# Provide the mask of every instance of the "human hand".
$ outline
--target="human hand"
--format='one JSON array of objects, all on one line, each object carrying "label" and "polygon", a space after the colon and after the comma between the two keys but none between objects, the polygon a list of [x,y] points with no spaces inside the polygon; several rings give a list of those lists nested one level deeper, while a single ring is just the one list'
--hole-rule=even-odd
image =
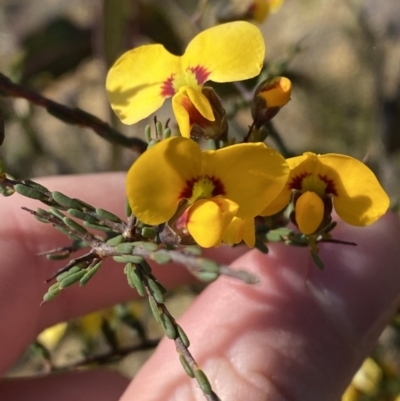
[{"label": "human hand", "polygon": [[[357,247],[327,243],[322,245],[320,255],[326,266],[325,271],[319,271],[312,262],[307,249],[288,247],[281,244],[271,244],[269,256],[255,250],[247,251],[243,248],[217,248],[209,255],[220,261],[253,271],[261,281],[252,287],[223,276],[208,286],[179,321],[191,340],[190,350],[208,377],[221,400],[326,400],[338,400],[362,360],[369,352],[398,305],[400,290],[400,250],[397,245],[400,232],[400,221],[394,216],[389,214],[370,227],[356,228],[341,223],[334,231],[335,237],[358,243]],[[110,265],[101,269],[94,280],[84,289],[72,287],[44,306],[38,307],[46,290],[45,281],[57,267],[34,254],[65,244],[65,238],[48,225],[40,224],[20,210],[20,206],[33,206],[35,202],[15,195],[12,200],[1,198],[0,219],[0,322],[0,371],[2,375],[44,327],[134,298],[136,294],[127,286],[122,270]],[[104,371],[91,371],[50,376],[38,379],[8,380],[0,383],[1,400],[20,400],[33,399],[67,401],[83,399],[137,401],[200,400],[204,398],[195,381],[188,378],[181,367],[172,340],[165,339],[131,384],[117,373]],[[43,179],[46,186],[123,215],[125,176],[121,174],[102,175]],[[194,280],[184,269],[167,265],[156,267],[154,271],[160,282],[170,288]]]}]

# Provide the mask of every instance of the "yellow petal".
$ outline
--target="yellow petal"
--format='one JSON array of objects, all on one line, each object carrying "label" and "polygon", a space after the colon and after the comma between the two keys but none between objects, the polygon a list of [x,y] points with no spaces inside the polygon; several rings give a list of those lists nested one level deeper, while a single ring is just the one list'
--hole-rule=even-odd
[{"label": "yellow petal", "polygon": [[243,218],[252,218],[260,214],[260,212],[274,200],[283,189],[288,179],[289,169],[285,160],[278,152],[272,149],[268,148],[262,143],[245,143],[230,146],[216,151],[208,151],[203,153],[203,174],[210,176],[219,178],[223,185],[224,189],[224,196],[230,199],[239,205],[239,208],[237,216]]},{"label": "yellow petal", "polygon": [[268,108],[281,107],[285,106],[290,100],[291,96],[292,85],[290,80],[285,77],[276,77],[267,81],[263,87],[262,85],[256,95],[264,99]]},{"label": "yellow petal", "polygon": [[180,137],[174,137],[162,141],[149,149],[141,155],[128,171],[127,180],[127,196],[133,213],[145,224],[157,225],[167,221],[174,215],[180,200],[180,195],[185,188],[187,182],[198,177],[201,173],[201,151],[198,145],[192,140]]},{"label": "yellow petal", "polygon": [[101,332],[101,328],[103,320],[103,315],[99,312],[94,312],[92,313],[84,316],[79,319],[79,325],[86,335],[87,335],[94,338],[99,336]]},{"label": "yellow petal", "polygon": [[349,224],[357,226],[365,226],[371,224],[381,217],[388,210],[390,203],[390,199],[380,184],[372,171],[363,163],[349,156],[337,154],[327,154],[319,156],[318,160],[321,164],[335,171],[337,175],[335,182],[335,186],[337,195],[333,197],[334,208],[340,217]]},{"label": "yellow petal", "polygon": [[271,10],[270,1],[266,0],[254,0],[249,11],[249,14],[253,20],[259,23],[262,23],[268,16]]},{"label": "yellow petal", "polygon": [[184,88],[180,88],[179,92],[174,95],[172,99],[172,106],[174,114],[178,124],[181,135],[186,138],[190,138],[191,126],[190,120],[190,116],[188,110],[190,106],[186,104],[189,100],[187,95],[185,92]]},{"label": "yellow petal", "polygon": [[212,108],[208,100],[201,91],[187,86],[184,86],[179,89],[178,93],[173,96],[172,101],[173,110],[182,136],[190,138],[191,126],[200,119],[206,119],[210,121],[215,121]]},{"label": "yellow petal", "polygon": [[237,211],[238,207],[235,203],[227,199],[217,198],[210,199],[212,200],[205,199],[197,201],[189,208],[188,216],[187,229],[193,238],[201,247],[206,248],[217,246],[221,243],[224,232]]},{"label": "yellow petal", "polygon": [[313,192],[307,191],[299,197],[296,203],[295,207],[295,211],[296,221],[300,231],[305,234],[313,234],[318,228],[322,221],[324,214],[324,204],[322,200],[318,195]]},{"label": "yellow petal", "polygon": [[285,187],[281,193],[259,214],[262,216],[271,216],[279,212],[285,208],[289,203],[291,198],[292,192],[292,191],[285,186]]},{"label": "yellow petal", "polygon": [[[307,152],[302,155],[286,159],[287,162],[291,170],[293,170],[307,159],[309,158],[309,156],[310,152]],[[316,154],[312,153],[310,154],[314,155]]]},{"label": "yellow petal", "polygon": [[163,84],[174,74],[180,71],[180,57],[171,54],[161,45],[156,44],[152,45],[145,45],[129,51],[122,55],[110,69],[106,81],[106,87],[109,100],[112,108],[124,124],[133,124],[147,117],[161,107],[166,97],[172,96],[174,94],[163,93]]},{"label": "yellow petal", "polygon": [[186,92],[191,102],[199,113],[205,118],[210,121],[214,121],[215,119],[211,105],[209,101],[205,95],[200,91],[190,87],[186,87]]},{"label": "yellow petal", "polygon": [[246,244],[250,248],[254,247],[255,243],[255,229],[254,218],[248,219],[243,219],[236,217],[234,217],[225,231],[223,237],[223,242],[231,245],[240,243],[243,240]]},{"label": "yellow petal", "polygon": [[234,217],[225,231],[223,237],[223,241],[224,243],[232,245],[237,244],[241,242],[243,238],[243,224],[244,220],[240,218],[236,217]]},{"label": "yellow petal", "polygon": [[279,10],[279,9],[282,5],[284,0],[269,0],[270,8],[271,12],[275,12]]},{"label": "yellow petal", "polygon": [[197,35],[189,44],[182,58],[182,69],[190,68],[200,70],[205,78],[202,83],[207,80],[211,80],[217,82],[230,82],[252,78],[260,73],[264,62],[265,48],[264,40],[260,31],[257,27],[249,23],[242,21],[234,22],[223,24],[210,28]]},{"label": "yellow petal", "polygon": [[243,228],[243,240],[245,243],[249,248],[253,248],[255,245],[255,239],[256,241],[255,234],[255,227],[254,218],[250,218],[252,219],[244,219]]},{"label": "yellow petal", "polygon": [[41,343],[47,348],[49,349],[53,349],[59,342],[64,335],[67,329],[68,325],[65,321],[61,323],[57,324],[48,328],[43,331],[38,335],[37,340]]}]

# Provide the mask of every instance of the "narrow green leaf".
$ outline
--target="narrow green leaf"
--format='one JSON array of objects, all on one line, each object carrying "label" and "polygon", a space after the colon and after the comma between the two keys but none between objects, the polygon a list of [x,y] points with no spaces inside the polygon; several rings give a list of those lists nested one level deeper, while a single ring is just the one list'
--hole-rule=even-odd
[{"label": "narrow green leaf", "polygon": [[106,244],[110,246],[116,246],[120,244],[124,241],[124,237],[122,235],[118,235],[116,236],[111,238],[106,241]]},{"label": "narrow green leaf", "polygon": [[100,261],[92,267],[88,269],[79,282],[79,285],[82,286],[86,285],[89,281],[97,272],[101,266],[102,265],[102,261]]},{"label": "narrow green leaf", "polygon": [[109,227],[98,224],[88,223],[90,222],[85,221],[84,220],[83,225],[88,228],[97,230],[107,232],[112,232],[114,231],[110,228]]},{"label": "narrow green leaf", "polygon": [[77,282],[84,276],[86,272],[85,270],[82,270],[75,273],[69,275],[64,278],[60,281],[60,288],[62,288],[62,289],[70,286]]},{"label": "narrow green leaf", "polygon": [[157,322],[161,324],[161,315],[158,307],[155,301],[152,297],[148,297],[150,308],[154,317]]},{"label": "narrow green leaf", "polygon": [[165,301],[164,294],[165,290],[157,281],[150,278],[147,280],[149,288],[153,296],[158,303],[164,303]]},{"label": "narrow green leaf", "polygon": [[64,214],[59,211],[59,210],[54,207],[50,207],[49,209],[49,213],[50,213],[55,216],[62,220],[65,216]]},{"label": "narrow green leaf", "polygon": [[201,267],[204,271],[209,272],[217,273],[219,270],[219,265],[215,261],[208,259],[198,259],[198,261]]},{"label": "narrow green leaf", "polygon": [[169,256],[167,251],[157,251],[151,255],[151,257],[153,260],[159,264],[165,264],[171,262],[171,257]]},{"label": "narrow green leaf", "polygon": [[141,231],[141,235],[145,238],[155,238],[157,234],[157,230],[153,227],[143,227]]},{"label": "narrow green leaf", "polygon": [[54,201],[64,207],[69,208],[67,209],[73,208],[80,209],[81,205],[78,201],[67,196],[57,191],[52,191],[51,195]]},{"label": "narrow green leaf", "polygon": [[140,296],[144,296],[145,294],[145,290],[142,278],[135,265],[131,263],[127,263],[124,270],[127,277],[128,283],[132,288],[136,288],[137,291]]},{"label": "narrow green leaf", "polygon": [[209,272],[203,271],[205,272],[192,272],[198,279],[204,282],[210,282],[214,281],[218,278],[219,274],[215,272]]},{"label": "narrow green leaf", "polygon": [[16,192],[26,197],[38,200],[48,200],[48,197],[38,190],[34,188],[29,187],[23,184],[17,184],[13,186],[15,191]]},{"label": "narrow green leaf", "polygon": [[122,221],[119,217],[112,213],[100,208],[96,208],[96,214],[102,218],[106,220],[112,221],[114,222],[121,223]]},{"label": "narrow green leaf", "polygon": [[116,256],[113,256],[113,260],[119,263],[135,263],[133,264],[141,263],[143,259],[141,256],[131,255],[120,255]]},{"label": "narrow green leaf", "polygon": [[175,339],[177,336],[177,332],[174,323],[169,316],[164,313],[162,313],[161,316],[161,323],[163,327],[165,333],[167,337],[171,339]]},{"label": "narrow green leaf", "polygon": [[83,221],[87,221],[91,223],[98,224],[99,221],[94,217],[78,209],[68,209],[68,214]]},{"label": "narrow green leaf", "polygon": [[63,220],[66,225],[72,229],[76,231],[85,234],[89,232],[82,226],[73,220],[67,217],[64,217]]},{"label": "narrow green leaf", "polygon": [[195,370],[194,373],[196,379],[201,389],[204,393],[209,395],[212,394],[212,388],[210,384],[208,379],[202,370],[198,369],[199,370]]},{"label": "narrow green leaf", "polygon": [[181,364],[184,369],[186,373],[189,377],[194,378],[195,376],[193,371],[186,360],[185,359],[181,354],[179,357]]},{"label": "narrow green leaf", "polygon": [[189,347],[190,345],[190,341],[186,334],[180,325],[177,324],[177,326],[178,334],[183,343],[186,347]]},{"label": "narrow green leaf", "polygon": [[59,287],[58,289],[54,289],[50,291],[50,290],[45,294],[44,294],[43,298],[43,302],[47,302],[55,298],[61,291],[61,290]]},{"label": "narrow green leaf", "polygon": [[134,246],[132,243],[128,242],[126,243],[122,243],[116,246],[116,250],[118,253],[127,254],[131,254]]},{"label": "narrow green leaf", "polygon": [[63,272],[58,275],[57,275],[56,279],[58,282],[65,278],[66,277],[71,274],[73,274],[82,270],[81,267],[77,266],[73,266],[67,271]]}]

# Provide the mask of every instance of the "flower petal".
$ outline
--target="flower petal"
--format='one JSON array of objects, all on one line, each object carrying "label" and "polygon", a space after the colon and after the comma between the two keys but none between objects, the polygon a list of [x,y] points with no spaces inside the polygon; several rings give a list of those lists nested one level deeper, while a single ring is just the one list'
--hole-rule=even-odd
[{"label": "flower petal", "polygon": [[162,94],[162,85],[174,74],[180,71],[180,57],[171,54],[161,45],[157,44],[141,46],[122,55],[111,68],[107,76],[106,87],[109,100],[112,108],[124,124],[133,124],[147,117],[163,105],[166,96]]},{"label": "flower petal", "polygon": [[203,199],[195,202],[189,209],[188,216],[187,229],[197,244],[205,248],[216,246],[220,245],[224,232],[236,213],[238,206],[233,202],[227,199],[219,198],[220,199],[214,198],[212,199]]},{"label": "flower petal", "polygon": [[279,212],[285,208],[289,203],[291,198],[292,192],[292,191],[285,186],[285,187],[279,195],[259,214],[262,216],[271,216]]},{"label": "flower petal", "polygon": [[190,135],[192,124],[198,120],[204,119],[211,121],[215,120],[212,108],[208,100],[201,91],[195,89],[187,86],[179,88],[179,92],[175,94],[172,99],[172,107],[182,136],[190,139]]},{"label": "flower petal", "polygon": [[190,101],[186,93],[185,92],[184,88],[180,88],[180,90],[173,96],[172,101],[172,106],[174,114],[178,124],[181,135],[186,138],[190,138],[191,126],[189,113],[187,109],[188,106],[185,107],[185,102]]},{"label": "flower petal", "polygon": [[390,203],[390,199],[380,184],[372,171],[364,164],[356,159],[345,155],[335,154],[320,155],[318,159],[321,164],[334,170],[337,174],[337,178],[335,181],[337,196],[333,197],[334,208],[340,217],[349,224],[357,226],[365,226],[371,224],[381,217],[388,210]]},{"label": "flower petal", "polygon": [[231,245],[240,243],[243,240],[246,244],[250,248],[254,247],[255,243],[255,229],[254,218],[248,219],[243,219],[236,217],[234,217],[225,231],[223,235],[223,242]]},{"label": "flower petal", "polygon": [[284,0],[269,0],[271,12],[275,12],[279,10],[280,6],[281,7]]},{"label": "flower petal", "polygon": [[127,180],[127,195],[133,214],[137,216],[139,220],[146,224],[156,225],[168,221],[174,214],[180,201],[179,196],[184,189],[187,182],[201,175],[201,151],[199,147],[194,141],[180,137],[174,137],[162,141],[149,149],[141,155],[128,171]]},{"label": "flower petal", "polygon": [[270,2],[267,0],[254,0],[250,8],[248,13],[250,18],[254,19],[254,21],[261,24],[266,19],[269,14],[271,10]]},{"label": "flower petal", "polygon": [[239,208],[237,216],[243,218],[252,218],[257,215],[276,198],[283,189],[288,179],[289,169],[285,159],[276,151],[267,147],[262,143],[243,143],[224,148],[217,151],[208,151],[203,153],[203,174],[212,177],[218,177],[224,186],[224,196],[230,199],[239,205]]},{"label": "flower petal", "polygon": [[223,24],[210,28],[197,35],[189,44],[182,58],[182,68],[196,69],[203,72],[204,80],[198,83],[203,83],[207,80],[211,80],[217,82],[229,82],[251,78],[259,74],[263,66],[265,51],[265,47],[264,40],[260,31],[257,27],[247,22],[241,21],[234,22]]},{"label": "flower petal", "polygon": [[296,222],[298,226],[300,231],[305,234],[313,234],[317,230],[321,223],[324,215],[324,204],[322,200],[315,192],[307,191],[300,196],[297,201],[295,207],[295,214]]},{"label": "flower petal", "polygon": [[243,240],[245,243],[249,248],[253,248],[255,245],[255,239],[256,241],[255,234],[255,225],[254,218],[250,218],[252,219],[244,219],[243,226]]},{"label": "flower petal", "polygon": [[205,95],[200,91],[190,87],[186,87],[186,92],[191,102],[201,115],[205,118],[210,121],[214,121],[215,119],[211,105],[209,101]]}]

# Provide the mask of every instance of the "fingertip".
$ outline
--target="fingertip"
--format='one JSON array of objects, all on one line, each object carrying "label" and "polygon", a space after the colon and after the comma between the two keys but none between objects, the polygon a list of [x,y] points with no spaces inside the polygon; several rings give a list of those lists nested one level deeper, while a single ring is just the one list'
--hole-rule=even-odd
[{"label": "fingertip", "polygon": [[90,400],[103,401],[115,401],[120,397],[129,383],[129,380],[116,372],[104,370],[81,372],[72,372],[38,377],[11,379],[3,379],[0,383],[0,392],[2,401],[24,401],[34,399],[45,401],[84,401]]}]

